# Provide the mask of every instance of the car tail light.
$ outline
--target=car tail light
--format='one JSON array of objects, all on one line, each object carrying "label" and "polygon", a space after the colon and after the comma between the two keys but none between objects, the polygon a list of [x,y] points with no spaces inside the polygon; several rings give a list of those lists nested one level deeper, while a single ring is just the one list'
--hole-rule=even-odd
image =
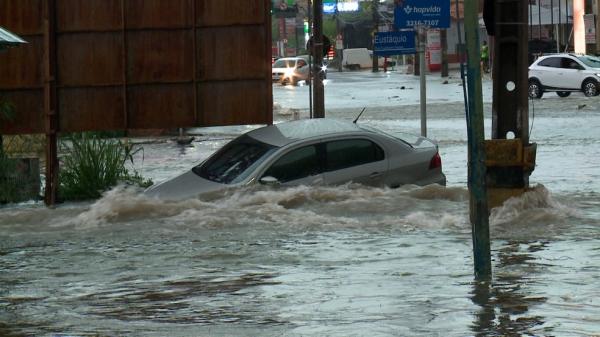
[{"label": "car tail light", "polygon": [[432,170],[430,169],[442,168],[442,163],[441,158],[439,154],[439,152],[436,152],[434,156],[432,158],[430,162],[429,169]]}]

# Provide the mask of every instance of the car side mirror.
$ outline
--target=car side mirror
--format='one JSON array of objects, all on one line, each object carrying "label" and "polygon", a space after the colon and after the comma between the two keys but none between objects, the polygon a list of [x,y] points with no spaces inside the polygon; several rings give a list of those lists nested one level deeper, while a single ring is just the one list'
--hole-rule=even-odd
[{"label": "car side mirror", "polygon": [[276,186],[280,184],[279,180],[277,178],[270,176],[267,176],[260,178],[259,182],[264,185],[271,186]]}]

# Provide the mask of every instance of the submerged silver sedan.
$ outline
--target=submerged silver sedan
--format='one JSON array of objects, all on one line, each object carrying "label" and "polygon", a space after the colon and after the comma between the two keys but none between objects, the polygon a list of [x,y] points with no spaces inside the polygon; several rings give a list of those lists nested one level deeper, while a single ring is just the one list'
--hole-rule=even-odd
[{"label": "submerged silver sedan", "polygon": [[349,121],[320,118],[284,122],[255,129],[234,139],[197,166],[174,178],[149,188],[145,194],[169,200],[179,200],[225,189],[259,183],[267,185],[313,185],[318,184],[333,185],[351,182],[373,186],[398,187],[405,184],[425,185],[430,184],[446,184],[446,178],[442,171],[442,164],[437,145],[427,138],[416,136],[399,138],[376,129]]}]

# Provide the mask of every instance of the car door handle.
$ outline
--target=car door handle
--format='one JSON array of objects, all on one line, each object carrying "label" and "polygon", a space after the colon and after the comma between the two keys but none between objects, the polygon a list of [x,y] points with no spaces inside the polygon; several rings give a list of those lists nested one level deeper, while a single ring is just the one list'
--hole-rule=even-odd
[{"label": "car door handle", "polygon": [[374,172],[370,174],[369,177],[371,179],[373,179],[378,178],[382,176],[382,173],[378,172]]}]

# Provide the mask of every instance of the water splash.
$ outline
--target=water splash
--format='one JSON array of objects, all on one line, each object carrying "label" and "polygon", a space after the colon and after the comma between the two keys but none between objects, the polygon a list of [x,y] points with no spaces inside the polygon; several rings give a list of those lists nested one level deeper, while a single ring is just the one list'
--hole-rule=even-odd
[{"label": "water splash", "polygon": [[581,218],[581,213],[577,208],[561,203],[554,198],[549,190],[544,185],[537,185],[521,196],[508,199],[502,206],[492,209],[490,216],[490,222],[491,228],[495,230],[497,235],[503,237],[507,236],[511,238],[516,237],[523,237],[532,238],[553,236],[564,232],[569,228],[576,224],[576,219]]}]

